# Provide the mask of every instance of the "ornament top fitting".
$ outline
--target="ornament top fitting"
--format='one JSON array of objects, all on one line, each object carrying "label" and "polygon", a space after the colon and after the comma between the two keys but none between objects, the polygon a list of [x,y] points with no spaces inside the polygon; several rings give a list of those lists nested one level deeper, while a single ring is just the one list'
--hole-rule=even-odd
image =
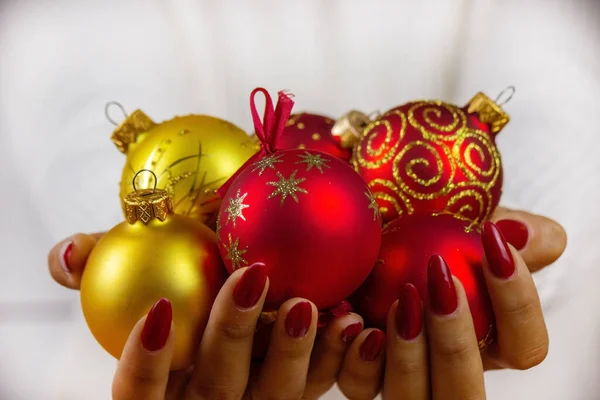
[{"label": "ornament top fitting", "polygon": [[[161,221],[165,221],[168,216],[174,213],[172,201],[167,191],[162,189],[156,189],[156,176],[151,170],[140,170],[133,178],[134,191],[128,194],[123,200],[126,218],[128,224],[134,224],[139,221],[146,225],[155,218]],[[144,189],[138,190],[135,186],[135,180],[140,173],[145,171],[153,174],[155,185],[153,189]]]},{"label": "ornament top fitting", "polygon": [[362,112],[361,111],[351,110],[336,121],[331,131],[334,136],[338,136],[340,139],[340,143],[343,148],[348,149],[352,148],[361,138],[364,130],[371,121],[370,117]]},{"label": "ornament top fitting", "polygon": [[[111,140],[122,153],[127,153],[129,145],[136,142],[139,134],[146,132],[157,124],[151,119],[141,110],[134,110],[131,114],[127,114],[123,106],[117,102],[111,101],[105,105],[105,115],[108,121],[115,125],[116,127],[111,136]],[[123,112],[125,119],[119,124],[110,116],[109,111],[110,107],[114,105],[118,107]]]},{"label": "ornament top fitting", "polygon": [[[482,122],[490,125],[492,133],[496,134],[502,130],[506,124],[510,121],[510,117],[502,110],[501,106],[507,103],[512,97],[515,91],[515,87],[511,86],[499,94],[495,101],[491,99],[482,92],[477,93],[468,104],[468,112],[477,114]],[[500,99],[506,95],[507,97],[504,101],[500,102]]]}]

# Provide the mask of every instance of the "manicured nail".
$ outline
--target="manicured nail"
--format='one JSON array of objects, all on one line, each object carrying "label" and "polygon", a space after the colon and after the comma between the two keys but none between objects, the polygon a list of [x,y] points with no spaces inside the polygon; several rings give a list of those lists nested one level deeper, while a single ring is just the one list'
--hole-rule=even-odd
[{"label": "manicured nail", "polygon": [[447,315],[452,313],[458,308],[458,301],[456,291],[450,270],[444,259],[439,255],[435,255],[430,258],[428,268],[428,287],[430,306],[435,313],[442,315]]},{"label": "manicured nail", "polygon": [[64,271],[69,274],[72,272],[71,268],[69,264],[70,258],[73,248],[73,241],[67,241],[63,246],[60,251],[60,263]]},{"label": "manicured nail", "polygon": [[309,330],[312,318],[312,307],[310,303],[306,301],[302,301],[293,306],[286,317],[285,322],[285,329],[288,335],[295,338],[299,338],[305,336]]},{"label": "manicured nail", "polygon": [[371,362],[375,361],[382,353],[385,340],[385,335],[383,331],[379,330],[372,330],[368,335],[360,346],[359,353],[360,358],[364,361]]},{"label": "manicured nail", "polygon": [[422,307],[419,293],[415,286],[411,284],[406,284],[402,290],[399,297],[399,301],[395,316],[396,328],[398,335],[405,340],[412,340],[418,336],[422,329]]},{"label": "manicured nail", "polygon": [[148,314],[141,334],[141,341],[144,348],[150,351],[156,351],[163,348],[169,336],[172,320],[172,306],[168,299],[163,298],[156,302]]},{"label": "manicured nail", "polygon": [[482,241],[488,263],[491,271],[496,277],[506,279],[513,275],[515,270],[515,264],[511,252],[505,239],[496,225],[488,221],[482,226]]},{"label": "manicured nail", "polygon": [[341,338],[342,342],[347,343],[352,343],[357,336],[362,332],[363,328],[363,324],[361,322],[357,322],[347,326],[342,332],[341,334]]},{"label": "manicured nail", "polygon": [[233,291],[233,298],[238,307],[246,309],[250,308],[256,305],[263,293],[267,278],[267,274],[265,265],[261,263],[255,263],[248,267],[238,281]]},{"label": "manicured nail", "polygon": [[502,233],[507,242],[514,246],[518,251],[524,248],[528,242],[529,232],[528,227],[523,223],[516,220],[506,219],[504,220],[500,220],[495,223],[497,227]]}]

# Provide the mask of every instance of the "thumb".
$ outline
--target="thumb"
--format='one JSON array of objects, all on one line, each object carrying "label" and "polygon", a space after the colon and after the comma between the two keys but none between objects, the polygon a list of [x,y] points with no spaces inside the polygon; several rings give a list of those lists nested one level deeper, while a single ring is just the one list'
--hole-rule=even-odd
[{"label": "thumb", "polygon": [[532,214],[527,212],[498,207],[490,220],[495,223],[502,233],[507,241],[519,251],[531,272],[537,271],[555,262],[562,254],[566,248],[567,240],[567,236],[565,230],[558,222],[543,216]]}]

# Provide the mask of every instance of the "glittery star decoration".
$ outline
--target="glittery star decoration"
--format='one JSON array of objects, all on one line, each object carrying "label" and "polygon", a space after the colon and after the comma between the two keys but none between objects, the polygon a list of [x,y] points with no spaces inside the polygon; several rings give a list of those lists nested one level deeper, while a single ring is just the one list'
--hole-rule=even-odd
[{"label": "glittery star decoration", "polygon": [[298,155],[303,161],[297,161],[296,164],[300,164],[305,163],[307,167],[306,171],[309,171],[313,167],[317,168],[323,174],[323,168],[330,168],[330,166],[326,164],[330,160],[323,159],[320,154],[312,154],[305,151],[305,155]]},{"label": "glittery star decoration", "polygon": [[268,168],[275,170],[275,164],[283,161],[279,159],[284,156],[282,155],[272,154],[272,155],[265,157],[251,165],[255,168],[251,172],[259,171],[258,175],[261,176],[264,171]]},{"label": "glittery star decoration", "polygon": [[307,190],[299,187],[298,185],[306,180],[306,178],[295,179],[296,173],[299,171],[295,170],[287,180],[279,171],[277,174],[279,181],[267,182],[268,185],[275,186],[276,190],[268,196],[268,199],[272,198],[278,195],[281,195],[281,205],[283,205],[287,196],[291,196],[298,204],[299,200],[295,192],[308,194]]},{"label": "glittery star decoration", "polygon": [[368,208],[373,210],[373,220],[376,220],[378,215],[379,215],[379,208],[375,198],[374,197],[371,193],[365,192],[364,193],[370,201]]},{"label": "glittery star decoration", "polygon": [[219,236],[221,227],[220,222],[221,217],[220,214],[217,218],[216,225],[216,232],[217,236]]},{"label": "glittery star decoration", "polygon": [[244,266],[248,265],[248,261],[242,256],[249,250],[245,249],[239,249],[239,237],[234,242],[230,233],[228,236],[229,246],[225,245],[224,246],[227,252],[226,259],[230,260],[232,264],[232,267],[234,271]]},{"label": "glittery star decoration", "polygon": [[226,226],[230,220],[233,220],[233,226],[235,229],[237,219],[240,218],[245,221],[247,220],[243,215],[243,210],[250,206],[242,203],[248,194],[246,193],[240,197],[240,190],[238,189],[237,193],[235,198],[229,198],[229,204],[225,211],[228,215],[227,214]]}]

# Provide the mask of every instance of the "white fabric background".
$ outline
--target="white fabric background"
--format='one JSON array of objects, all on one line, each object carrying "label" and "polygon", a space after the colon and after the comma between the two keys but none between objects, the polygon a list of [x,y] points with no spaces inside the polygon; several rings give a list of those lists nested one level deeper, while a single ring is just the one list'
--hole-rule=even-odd
[{"label": "white fabric background", "polygon": [[[162,1],[6,0],[0,3],[0,292],[0,399],[92,400],[109,398],[114,361],[95,344],[82,319],[77,294],[55,285],[46,272],[46,252],[54,242],[74,232],[107,229],[121,220],[117,186],[124,158],[108,140],[112,127],[103,117],[104,103],[118,99],[130,110],[140,107],[156,121],[191,112],[221,116],[249,130],[248,93],[257,85],[271,90],[290,89],[296,96],[296,108],[338,116],[350,108],[381,111],[414,98],[438,98],[463,104],[480,89],[492,96],[511,83],[518,88],[514,99],[505,107],[513,121],[498,137],[505,168],[504,204],[545,214],[563,223],[569,234],[568,252],[553,267],[537,276],[551,337],[550,355],[542,366],[526,372],[504,371],[486,374],[489,399],[600,400],[600,295],[598,291],[600,251],[600,175],[600,125],[596,119],[600,114],[600,1],[568,0],[308,1]],[[327,399],[342,398],[333,391]]]}]

